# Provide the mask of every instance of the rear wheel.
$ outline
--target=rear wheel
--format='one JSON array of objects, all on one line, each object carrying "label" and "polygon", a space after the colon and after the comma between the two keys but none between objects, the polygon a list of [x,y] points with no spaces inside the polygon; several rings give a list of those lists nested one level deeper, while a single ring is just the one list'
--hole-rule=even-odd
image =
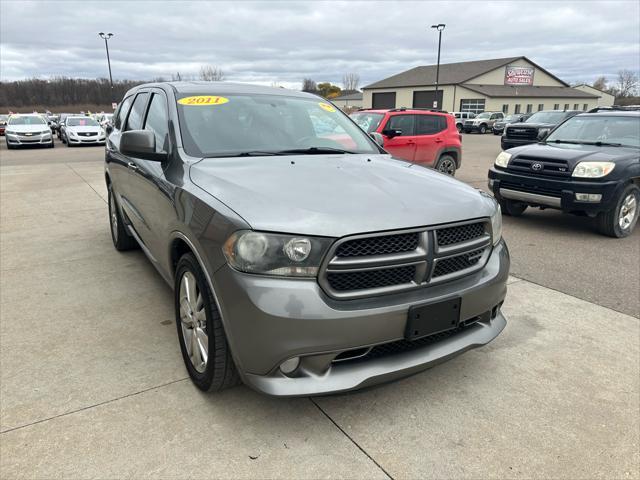
[{"label": "rear wheel", "polygon": [[516,217],[522,215],[528,206],[527,204],[506,199],[502,199],[499,201],[502,212],[507,215]]},{"label": "rear wheel", "polygon": [[640,188],[634,184],[630,184],[624,189],[619,197],[614,208],[606,212],[600,213],[596,219],[598,231],[605,235],[616,238],[623,238],[629,236],[632,232],[637,222],[640,211]]},{"label": "rear wheel", "polygon": [[233,361],[216,302],[201,268],[193,254],[189,253],[182,256],[177,265],[175,279],[175,312],[177,329],[183,360],[193,383],[202,391],[219,391],[240,383],[238,374]]},{"label": "rear wheel", "polygon": [[440,172],[451,176],[455,175],[457,165],[454,158],[449,155],[442,155],[438,160],[435,166],[435,169]]}]

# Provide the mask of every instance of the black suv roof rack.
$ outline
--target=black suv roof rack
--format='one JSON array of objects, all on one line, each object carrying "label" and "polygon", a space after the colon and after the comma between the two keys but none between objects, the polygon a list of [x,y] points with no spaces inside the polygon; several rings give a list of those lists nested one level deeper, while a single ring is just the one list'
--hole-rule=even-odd
[{"label": "black suv roof rack", "polygon": [[388,110],[391,112],[396,112],[410,110],[428,111],[432,112],[443,113],[448,113],[447,111],[439,109],[428,108],[416,107],[399,107],[401,108],[396,108]]},{"label": "black suv roof rack", "polygon": [[612,106],[604,106],[596,107],[587,111],[586,113],[596,113],[602,111],[640,111],[640,106],[619,106],[616,105]]}]

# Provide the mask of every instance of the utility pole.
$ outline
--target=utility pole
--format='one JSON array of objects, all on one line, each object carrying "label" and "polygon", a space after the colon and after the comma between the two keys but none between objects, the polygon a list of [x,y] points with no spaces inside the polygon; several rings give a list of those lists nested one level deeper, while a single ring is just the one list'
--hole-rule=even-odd
[{"label": "utility pole", "polygon": [[440,102],[438,101],[439,81],[439,70],[440,60],[441,46],[442,32],[446,26],[445,24],[437,24],[430,27],[437,30],[439,34],[438,46],[437,63],[436,76],[435,93],[434,108],[440,109]]},{"label": "utility pole", "polygon": [[108,44],[108,40],[114,35],[113,33],[109,33],[99,32],[99,36],[103,39],[104,39],[105,45],[108,64],[109,76],[110,82],[111,100],[113,103],[113,84],[109,53]]}]

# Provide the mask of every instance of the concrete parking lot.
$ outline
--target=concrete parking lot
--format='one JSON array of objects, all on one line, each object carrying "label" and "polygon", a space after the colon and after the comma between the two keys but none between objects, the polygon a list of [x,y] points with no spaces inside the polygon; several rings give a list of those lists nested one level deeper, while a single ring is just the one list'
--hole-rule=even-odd
[{"label": "concrete parking lot", "polygon": [[[174,323],[171,291],[140,252],[116,253],[109,234],[101,148],[67,148],[58,144],[55,149],[7,151],[2,141],[0,155],[0,478],[109,478],[132,477],[179,478],[509,478],[640,478],[640,230],[624,241],[596,235],[588,219],[534,211],[518,219],[505,218],[505,236],[512,253],[512,277],[504,310],[510,324],[492,344],[405,380],[350,394],[315,398],[273,399],[240,386],[218,395],[203,395],[191,385],[182,363]],[[486,171],[500,149],[498,136],[464,135],[465,163],[458,178],[482,189],[486,183]]]}]

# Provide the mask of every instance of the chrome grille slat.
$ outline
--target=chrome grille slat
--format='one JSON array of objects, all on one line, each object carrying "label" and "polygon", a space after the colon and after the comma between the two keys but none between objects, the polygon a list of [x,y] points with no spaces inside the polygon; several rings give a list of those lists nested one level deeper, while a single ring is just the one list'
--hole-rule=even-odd
[{"label": "chrome grille slat", "polygon": [[[483,267],[491,249],[490,223],[488,218],[435,227],[426,227],[394,232],[385,232],[357,235],[340,239],[331,248],[323,264],[318,278],[321,286],[330,296],[340,299],[349,299],[402,291],[438,283],[469,274]],[[443,262],[438,270],[439,261]]]}]

